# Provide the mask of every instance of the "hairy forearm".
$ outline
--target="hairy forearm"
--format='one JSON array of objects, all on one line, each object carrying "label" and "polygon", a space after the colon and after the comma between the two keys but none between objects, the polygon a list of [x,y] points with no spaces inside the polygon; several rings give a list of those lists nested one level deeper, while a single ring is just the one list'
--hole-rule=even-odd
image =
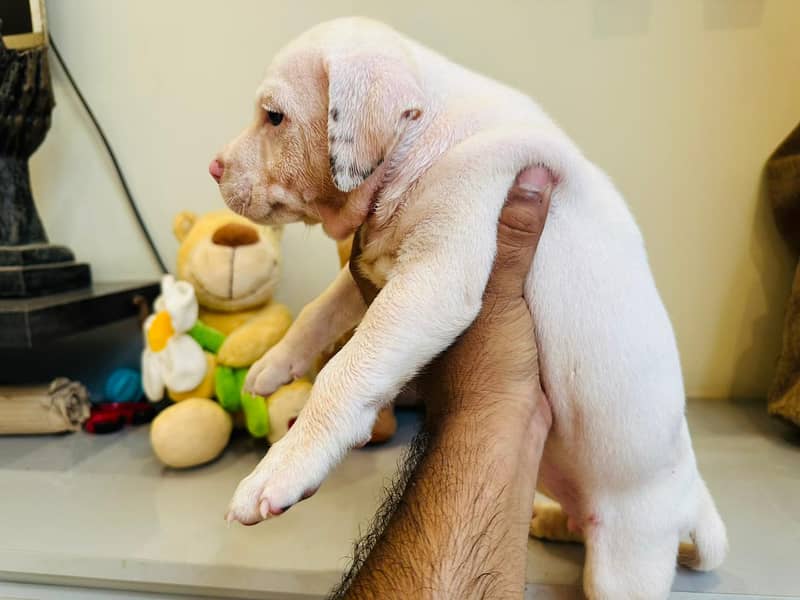
[{"label": "hairy forearm", "polygon": [[[362,541],[356,552],[356,563],[335,598],[489,598],[521,596],[523,590],[528,524],[530,519],[538,463],[545,435],[523,428],[495,427],[494,423],[499,417],[490,413],[451,415],[439,427],[423,431],[411,447],[407,470],[384,504],[371,537]],[[521,438],[530,435],[539,435],[540,441]]]}]

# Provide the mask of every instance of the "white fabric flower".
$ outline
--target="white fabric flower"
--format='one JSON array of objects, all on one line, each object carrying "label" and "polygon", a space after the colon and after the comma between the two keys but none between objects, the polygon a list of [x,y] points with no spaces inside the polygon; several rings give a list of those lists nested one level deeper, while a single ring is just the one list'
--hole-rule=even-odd
[{"label": "white fabric flower", "polygon": [[161,284],[161,294],[154,302],[155,313],[146,320],[143,327],[146,344],[142,356],[142,378],[145,394],[150,400],[155,401],[163,397],[165,386],[176,392],[187,392],[198,386],[203,380],[206,374],[207,362],[203,351],[199,344],[187,333],[197,321],[199,308],[193,287],[187,282],[177,281],[170,275],[164,275]]}]

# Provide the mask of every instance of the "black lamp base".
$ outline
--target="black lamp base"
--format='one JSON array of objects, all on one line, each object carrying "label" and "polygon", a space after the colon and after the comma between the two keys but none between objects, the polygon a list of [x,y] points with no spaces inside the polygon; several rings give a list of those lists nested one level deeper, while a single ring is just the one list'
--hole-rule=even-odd
[{"label": "black lamp base", "polygon": [[0,298],[23,298],[63,292],[88,287],[91,283],[91,272],[88,264],[75,262],[73,252],[67,247],[43,243],[14,246],[0,246]]},{"label": "black lamp base", "polygon": [[[3,359],[2,348],[14,349],[44,347],[57,338],[83,332],[95,327],[108,324],[139,315],[141,319],[160,291],[159,281],[131,282],[95,282],[90,287],[58,294],[49,294],[31,298],[0,298],[0,364]],[[7,370],[0,369],[0,383],[3,383]],[[5,382],[15,379],[9,375]]]}]

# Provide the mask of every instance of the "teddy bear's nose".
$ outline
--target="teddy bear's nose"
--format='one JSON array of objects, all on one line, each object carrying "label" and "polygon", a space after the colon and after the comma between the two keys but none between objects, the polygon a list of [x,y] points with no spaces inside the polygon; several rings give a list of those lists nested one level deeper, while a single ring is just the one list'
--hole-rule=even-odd
[{"label": "teddy bear's nose", "polygon": [[209,167],[209,172],[214,180],[219,183],[224,173],[224,165],[220,159],[216,158],[210,162]]},{"label": "teddy bear's nose", "polygon": [[212,243],[223,246],[234,247],[249,245],[257,243],[260,238],[257,230],[247,225],[238,223],[229,223],[216,229],[212,236]]}]

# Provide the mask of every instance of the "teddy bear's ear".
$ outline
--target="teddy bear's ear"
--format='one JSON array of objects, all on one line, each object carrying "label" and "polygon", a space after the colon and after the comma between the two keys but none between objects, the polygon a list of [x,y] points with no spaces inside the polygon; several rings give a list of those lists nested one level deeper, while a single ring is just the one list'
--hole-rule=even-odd
[{"label": "teddy bear's ear", "polygon": [[197,215],[190,211],[183,211],[176,215],[173,221],[173,231],[175,236],[179,242],[182,242],[194,225],[197,219]]}]

